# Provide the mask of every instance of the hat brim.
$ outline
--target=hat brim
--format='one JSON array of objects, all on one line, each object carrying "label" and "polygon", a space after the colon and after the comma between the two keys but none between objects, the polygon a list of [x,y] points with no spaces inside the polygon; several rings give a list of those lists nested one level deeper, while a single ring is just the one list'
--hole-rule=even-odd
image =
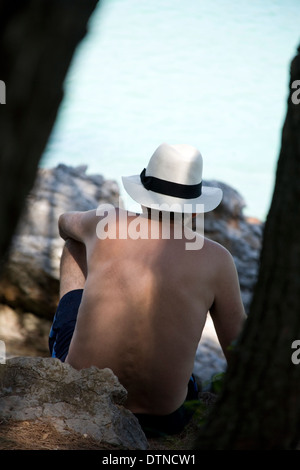
[{"label": "hat brim", "polygon": [[192,199],[183,199],[158,193],[145,189],[140,180],[140,175],[133,175],[131,176],[125,176],[121,178],[125,189],[131,198],[143,206],[157,209],[160,205],[160,210],[164,210],[170,212],[195,213],[205,213],[213,210],[220,204],[223,194],[222,189],[214,187],[202,186],[202,194],[198,198]]}]

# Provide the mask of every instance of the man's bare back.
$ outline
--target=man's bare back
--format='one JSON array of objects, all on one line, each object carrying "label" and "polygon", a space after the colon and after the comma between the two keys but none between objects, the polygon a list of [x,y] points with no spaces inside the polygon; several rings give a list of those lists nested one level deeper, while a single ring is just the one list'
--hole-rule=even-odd
[{"label": "man's bare back", "polygon": [[[231,255],[221,246],[207,239],[200,250],[186,250],[186,240],[185,235],[178,239],[174,238],[174,223],[170,223],[170,239],[154,238],[150,236],[153,229],[147,216],[140,219],[141,236],[137,239],[99,239],[97,235],[97,224],[99,220],[94,210],[86,213],[66,213],[60,219],[60,233],[66,240],[71,239],[84,244],[86,249],[87,275],[75,329],[66,361],[78,369],[94,366],[112,369],[128,392],[127,407],[135,413],[146,413],[160,415],[172,413],[184,402],[187,392],[187,385],[193,369],[195,354],[205,323],[207,312],[210,311],[224,353],[228,357],[227,348],[240,332],[245,318],[236,271]],[[134,219],[132,215],[126,220],[127,228]],[[116,227],[120,228],[118,216]],[[160,228],[162,222],[156,222]],[[123,217],[120,224],[124,223]]]}]

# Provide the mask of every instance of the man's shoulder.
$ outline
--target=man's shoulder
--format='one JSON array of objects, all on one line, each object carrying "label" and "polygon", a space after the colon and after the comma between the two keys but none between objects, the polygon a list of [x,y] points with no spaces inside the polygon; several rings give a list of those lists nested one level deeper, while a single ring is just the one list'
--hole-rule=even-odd
[{"label": "man's shoulder", "polygon": [[213,240],[206,237],[204,237],[204,246],[208,249],[215,252],[226,255],[225,254],[229,253],[229,252],[226,247],[225,247],[221,244],[218,242]]},{"label": "man's shoulder", "polygon": [[214,260],[219,264],[224,265],[232,264],[233,262],[233,258],[231,254],[228,249],[221,244],[206,237],[204,237],[204,244],[203,246],[206,251],[207,256],[212,260]]}]

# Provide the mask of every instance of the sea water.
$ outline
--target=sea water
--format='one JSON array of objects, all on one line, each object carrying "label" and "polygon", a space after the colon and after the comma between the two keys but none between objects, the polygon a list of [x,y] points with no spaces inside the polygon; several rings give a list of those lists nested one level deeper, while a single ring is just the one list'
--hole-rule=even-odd
[{"label": "sea water", "polygon": [[61,163],[69,165],[88,165],[88,173],[102,173],[106,178],[118,180],[123,197],[121,175],[139,174],[158,145],[165,141],[170,144],[187,143],[196,146],[202,153],[204,161],[203,178],[225,182],[239,191],[246,201],[245,214],[264,219],[268,211],[272,195],[277,161],[280,149],[281,132],[287,105],[290,63],[300,43],[300,0],[157,0],[102,0],[91,18],[87,35],[77,49],[65,82],[65,96],[60,108],[57,120],[41,162],[43,167],[51,167]]}]

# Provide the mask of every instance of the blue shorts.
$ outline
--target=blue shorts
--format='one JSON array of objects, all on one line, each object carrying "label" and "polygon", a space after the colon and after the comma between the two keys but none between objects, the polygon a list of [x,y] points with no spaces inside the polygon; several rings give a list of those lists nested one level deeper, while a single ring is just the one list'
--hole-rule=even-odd
[{"label": "blue shorts", "polygon": [[82,299],[83,289],[77,289],[69,292],[61,298],[56,311],[49,336],[49,347],[50,353],[53,358],[57,358],[64,362],[68,353],[71,340],[74,332],[79,308]]},{"label": "blue shorts", "polygon": [[[199,402],[198,399],[198,386],[193,373],[188,384],[188,392],[184,403],[176,410],[172,413],[167,415],[155,415],[134,413],[139,422],[147,438],[161,437],[165,435],[173,435],[182,432],[193,416]],[[190,403],[195,401],[195,404]]]}]

